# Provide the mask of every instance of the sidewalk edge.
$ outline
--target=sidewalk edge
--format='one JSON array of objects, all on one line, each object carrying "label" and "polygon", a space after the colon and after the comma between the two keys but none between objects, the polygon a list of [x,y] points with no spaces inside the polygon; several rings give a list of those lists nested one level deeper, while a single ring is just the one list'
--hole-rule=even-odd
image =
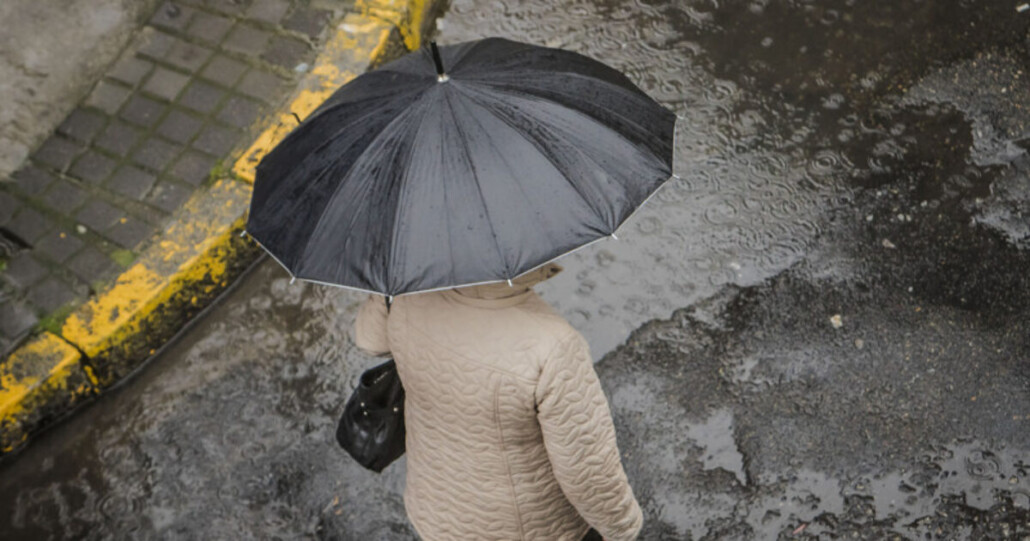
[{"label": "sidewalk edge", "polygon": [[189,200],[176,214],[173,221],[131,267],[119,276],[109,288],[90,299],[68,317],[58,335],[46,331],[23,344],[0,363],[0,457],[24,446],[30,438],[67,412],[92,399],[131,373],[227,287],[254,261],[260,251],[255,243],[240,236],[249,203],[254,165],[297,124],[294,114],[303,119],[341,84],[419,44],[445,5],[445,0],[358,0],[359,13],[346,16],[336,28],[307,76],[300,82],[287,106],[268,116],[269,124],[232,168],[237,178],[223,178]]}]

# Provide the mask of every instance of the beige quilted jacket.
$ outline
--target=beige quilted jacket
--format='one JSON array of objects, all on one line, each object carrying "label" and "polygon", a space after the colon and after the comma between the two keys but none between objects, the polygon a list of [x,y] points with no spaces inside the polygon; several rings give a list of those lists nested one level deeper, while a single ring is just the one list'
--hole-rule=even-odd
[{"label": "beige quilted jacket", "polygon": [[388,314],[382,297],[373,296],[362,305],[354,328],[355,345],[373,355],[393,354],[406,392],[407,474],[404,498],[406,511],[418,534],[427,541],[460,540],[580,540],[591,525],[610,541],[635,540],[642,525],[642,515],[622,467],[609,408],[583,337],[530,289],[531,285],[560,271],[559,265],[548,265],[515,281],[514,287],[500,284],[397,297]]}]

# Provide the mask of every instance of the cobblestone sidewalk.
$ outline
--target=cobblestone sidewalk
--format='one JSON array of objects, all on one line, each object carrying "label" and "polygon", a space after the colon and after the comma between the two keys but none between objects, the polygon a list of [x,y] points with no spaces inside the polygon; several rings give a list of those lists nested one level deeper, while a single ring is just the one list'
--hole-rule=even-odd
[{"label": "cobblestone sidewalk", "polygon": [[352,1],[300,0],[180,0],[160,5],[147,24],[83,102],[11,177],[0,182],[0,356],[5,355],[36,328],[56,329],[71,310],[126,269],[179,206],[218,174],[226,175],[234,157],[253,138],[253,125],[288,93],[296,77],[308,69],[328,23],[354,7]]}]

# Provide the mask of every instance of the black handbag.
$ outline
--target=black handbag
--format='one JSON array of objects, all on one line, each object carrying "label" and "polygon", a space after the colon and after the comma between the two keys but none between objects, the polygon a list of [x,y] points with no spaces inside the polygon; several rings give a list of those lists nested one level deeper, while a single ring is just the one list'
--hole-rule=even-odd
[{"label": "black handbag", "polygon": [[336,437],[339,444],[363,467],[378,473],[405,453],[404,391],[393,359],[363,372],[357,387],[347,402],[337,428]]}]

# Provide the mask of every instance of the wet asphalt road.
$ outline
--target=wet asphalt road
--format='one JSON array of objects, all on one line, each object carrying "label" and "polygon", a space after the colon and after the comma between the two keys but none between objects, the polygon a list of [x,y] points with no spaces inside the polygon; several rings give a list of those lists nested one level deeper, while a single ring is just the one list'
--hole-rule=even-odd
[{"label": "wet asphalt road", "polygon": [[[455,1],[440,25],[442,43],[495,34],[572,49],[610,62],[679,113],[676,168],[680,176],[618,233],[621,240],[603,243],[565,258],[566,272],[540,289],[589,339],[613,407],[627,471],[646,513],[645,539],[1030,539],[1030,84],[1030,13],[1016,13],[1017,2],[833,1]],[[322,287],[293,284],[269,261],[126,385],[97,401],[0,466],[0,538],[11,539],[80,538],[411,539],[401,501],[403,461],[378,476],[357,468],[331,441],[335,418],[359,371],[375,362],[355,352],[346,335],[360,296]]]}]

